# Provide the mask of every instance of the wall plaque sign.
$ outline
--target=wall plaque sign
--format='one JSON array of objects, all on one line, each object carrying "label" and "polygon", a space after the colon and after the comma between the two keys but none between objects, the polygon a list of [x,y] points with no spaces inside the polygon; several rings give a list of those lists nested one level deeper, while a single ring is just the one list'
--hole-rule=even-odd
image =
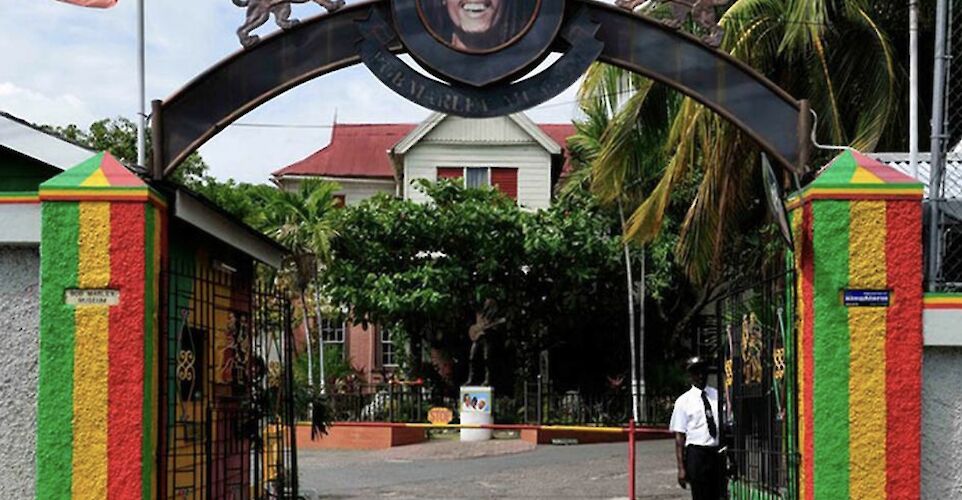
[{"label": "wall plaque sign", "polygon": [[843,302],[846,307],[887,307],[891,305],[891,291],[886,290],[847,289],[843,291]]},{"label": "wall plaque sign", "polygon": [[67,305],[82,306],[115,306],[119,304],[120,295],[120,291],[113,289],[69,289],[65,291],[65,301]]}]

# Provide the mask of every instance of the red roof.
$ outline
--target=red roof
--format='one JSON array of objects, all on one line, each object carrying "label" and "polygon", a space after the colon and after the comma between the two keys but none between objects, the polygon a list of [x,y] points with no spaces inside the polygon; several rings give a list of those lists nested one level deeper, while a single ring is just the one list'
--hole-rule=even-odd
[{"label": "red roof", "polygon": [[[330,144],[302,160],[272,173],[278,177],[290,175],[306,175],[349,178],[394,178],[394,169],[387,152],[418,126],[415,124],[334,124]],[[575,133],[572,124],[546,124],[539,127],[566,151],[566,139]]]},{"label": "red roof", "polygon": [[330,144],[302,160],[275,172],[274,176],[295,175],[310,175],[338,177],[394,178],[394,169],[387,153],[398,142],[412,131],[418,125],[414,124],[334,124]]},{"label": "red roof", "polygon": [[572,124],[569,123],[565,124],[540,124],[539,127],[559,145],[566,153],[567,149],[567,139],[576,133],[575,127]]}]

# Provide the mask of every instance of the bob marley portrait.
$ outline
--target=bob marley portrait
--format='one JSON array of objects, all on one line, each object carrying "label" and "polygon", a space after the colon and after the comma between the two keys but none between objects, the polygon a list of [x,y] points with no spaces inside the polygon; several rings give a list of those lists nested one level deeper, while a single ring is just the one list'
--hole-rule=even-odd
[{"label": "bob marley portrait", "polygon": [[513,41],[525,33],[533,21],[538,11],[540,0],[418,0],[418,9],[423,21],[435,38],[454,49],[465,52],[486,52],[495,50]]}]

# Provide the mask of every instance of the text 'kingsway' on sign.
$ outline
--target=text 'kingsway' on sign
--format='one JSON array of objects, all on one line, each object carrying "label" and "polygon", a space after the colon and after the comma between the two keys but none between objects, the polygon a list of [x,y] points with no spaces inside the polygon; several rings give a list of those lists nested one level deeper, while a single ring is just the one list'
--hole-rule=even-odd
[{"label": "text 'kingsway' on sign", "polygon": [[67,305],[82,306],[114,306],[119,304],[120,294],[119,290],[111,289],[69,289],[65,291],[65,301]]}]

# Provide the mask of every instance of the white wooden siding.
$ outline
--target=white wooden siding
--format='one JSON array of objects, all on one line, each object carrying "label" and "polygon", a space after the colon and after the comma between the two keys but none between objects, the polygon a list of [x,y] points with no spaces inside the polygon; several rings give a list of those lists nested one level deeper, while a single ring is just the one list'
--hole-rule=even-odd
[{"label": "white wooden siding", "polygon": [[[345,205],[356,205],[374,196],[379,193],[386,193],[392,195],[396,194],[396,183],[392,181],[380,180],[354,179],[336,179],[325,179],[338,183],[341,188],[334,194],[345,196]],[[300,183],[300,179],[283,178],[281,182],[282,189],[289,191],[297,190]]]},{"label": "white wooden siding", "polygon": [[431,143],[486,144],[536,144],[535,140],[512,120],[507,117],[500,117],[485,119],[470,119],[454,116],[448,116],[421,140],[419,144]]},{"label": "white wooden siding", "polygon": [[551,199],[550,178],[551,155],[537,143],[495,146],[490,144],[464,145],[430,143],[422,141],[411,149],[405,157],[405,176],[404,197],[419,202],[428,201],[425,195],[411,184],[418,179],[436,180],[438,167],[501,167],[518,169],[518,202],[520,206],[531,209],[545,209],[549,207]]}]

